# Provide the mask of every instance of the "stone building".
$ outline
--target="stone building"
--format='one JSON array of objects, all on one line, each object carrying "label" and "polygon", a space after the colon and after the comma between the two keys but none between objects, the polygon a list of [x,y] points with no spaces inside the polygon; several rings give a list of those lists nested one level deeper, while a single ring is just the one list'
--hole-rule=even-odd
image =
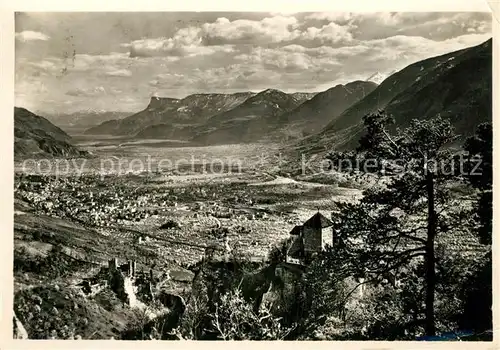
[{"label": "stone building", "polygon": [[290,233],[291,243],[288,249],[286,257],[286,262],[298,264],[305,264],[309,258],[325,249],[326,245],[334,245],[334,234],[332,225],[332,222],[318,211],[318,212],[301,225],[295,226]]}]

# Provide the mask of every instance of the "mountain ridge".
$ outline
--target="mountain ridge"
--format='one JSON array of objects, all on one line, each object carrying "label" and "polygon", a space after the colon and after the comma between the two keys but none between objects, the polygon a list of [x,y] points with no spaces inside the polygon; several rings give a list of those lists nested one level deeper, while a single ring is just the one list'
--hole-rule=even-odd
[{"label": "mountain ridge", "polygon": [[208,118],[213,115],[232,108],[243,102],[254,93],[248,92],[240,92],[242,93],[224,94],[197,94],[189,95],[181,99],[165,97],[151,97],[148,105],[144,110],[119,120],[111,120],[90,128],[85,131],[86,134],[107,134],[125,136],[133,136],[145,128],[157,124],[174,124],[179,123],[196,124],[204,121]]},{"label": "mountain ridge", "polygon": [[374,90],[364,98],[353,105],[332,121],[320,132],[303,139],[296,144],[295,148],[307,152],[324,152],[328,149],[353,149],[363,133],[362,116],[383,109],[396,119],[395,127],[405,127],[413,118],[430,118],[439,116],[450,119],[458,132],[466,135],[473,134],[475,124],[491,120],[491,74],[492,40],[490,39],[482,44],[433,57],[414,63],[395,73],[386,79]]},{"label": "mountain ridge", "polygon": [[37,115],[24,108],[18,107],[14,107],[14,158],[23,158],[29,156],[53,156],[76,157],[87,155],[87,152],[80,150],[70,143],[71,137],[61,129],[53,124],[47,119]]},{"label": "mountain ridge", "polygon": [[[85,130],[85,134],[106,134],[144,138],[187,138],[197,136],[189,131],[202,131],[201,125],[208,122],[213,124],[216,119],[209,121],[212,117],[223,114],[228,111],[237,107],[257,95],[263,104],[267,104],[267,108],[273,109],[263,98],[261,94],[271,97],[276,94],[274,104],[280,100],[284,103],[286,98],[290,100],[285,103],[298,104],[314,96],[315,93],[297,92],[277,97],[275,89],[268,89],[258,93],[252,92],[239,92],[227,94],[215,93],[200,93],[189,95],[181,99],[175,98],[153,96],[144,110],[119,120],[109,120]],[[259,104],[257,100],[250,100],[247,105],[252,103]]]},{"label": "mountain ridge", "polygon": [[370,82],[357,80],[346,84],[338,84],[331,88],[317,94],[309,100],[304,102],[295,109],[279,117],[282,123],[287,124],[281,131],[287,135],[296,136],[302,134],[309,134],[320,131],[333,118],[337,116],[350,106],[365,96],[376,88],[377,84]]}]

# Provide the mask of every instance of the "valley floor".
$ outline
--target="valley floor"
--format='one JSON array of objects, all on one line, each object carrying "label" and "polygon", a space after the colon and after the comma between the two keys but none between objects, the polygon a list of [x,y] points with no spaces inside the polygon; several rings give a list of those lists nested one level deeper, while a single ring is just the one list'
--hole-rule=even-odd
[{"label": "valley floor", "polygon": [[[231,251],[256,264],[264,262],[271,248],[288,237],[291,230],[319,210],[329,217],[338,201],[356,201],[360,196],[367,179],[347,178],[337,174],[305,175],[291,175],[280,170],[278,148],[267,145],[248,145],[165,148],[148,145],[124,146],[110,141],[104,145],[88,145],[94,156],[85,167],[73,167],[72,171],[58,172],[57,159],[47,160],[48,170],[37,172],[36,164],[27,168],[21,163],[16,164],[14,217],[15,297],[15,314],[24,321],[36,318],[39,324],[28,321],[28,332],[40,337],[50,337],[51,327],[62,327],[52,323],[53,308],[68,311],[68,322],[75,318],[81,323],[71,326],[84,338],[93,339],[119,337],[137,320],[137,310],[126,305],[107,289],[99,289],[89,295],[82,292],[82,283],[102,273],[111,259],[117,258],[119,263],[135,260],[139,272],[156,276],[158,288],[167,294],[187,296],[192,286],[193,268],[211,249],[222,250],[228,245]],[[149,158],[157,159],[204,159],[206,162],[181,163],[183,167],[163,169],[154,168],[150,171],[112,168],[111,160],[121,159],[124,164]],[[472,239],[460,239],[458,250],[474,251],[483,249]],[[47,314],[41,318],[33,317],[38,298],[42,298]],[[234,169],[219,160],[228,158],[240,160],[241,167]],[[108,166],[103,173],[100,168],[106,161]],[[217,172],[209,164],[218,164]]]},{"label": "valley floor", "polygon": [[[87,160],[46,159],[45,169],[36,167],[26,168],[26,162],[17,164],[15,182],[15,204],[14,245],[16,262],[15,273],[15,289],[18,294],[31,290],[56,286],[82,297],[80,283],[95,274],[115,257],[120,261],[136,260],[139,271],[154,270],[155,276],[169,275],[168,289],[172,292],[182,292],[189,288],[193,273],[186,268],[197,263],[211,247],[222,247],[226,239],[232,251],[256,262],[264,261],[271,247],[287,237],[294,226],[304,221],[318,210],[324,210],[327,216],[336,200],[352,201],[360,196],[361,190],[341,187],[333,180],[331,184],[303,181],[280,175],[271,152],[276,149],[265,145],[244,145],[191,148],[162,148],[143,145],[123,148],[120,144],[110,142],[99,145],[89,145],[85,148],[94,152],[95,158],[88,160],[91,166],[67,168],[72,170],[61,172],[60,162],[86,162]],[[120,159],[124,162],[147,158],[204,159],[205,163],[195,162],[176,169],[145,171],[118,171],[108,166],[106,175],[99,174],[99,167],[107,161]],[[33,262],[49,258],[55,246],[62,255],[60,266],[41,271]],[[221,159],[238,159],[242,167],[235,169],[225,168]],[[95,335],[83,334],[89,338],[107,336],[99,332]],[[208,165],[215,161],[219,166],[214,172]],[[122,310],[124,320],[132,317]],[[113,336],[119,336],[119,332],[109,332]],[[123,320],[121,329],[127,325]]]}]

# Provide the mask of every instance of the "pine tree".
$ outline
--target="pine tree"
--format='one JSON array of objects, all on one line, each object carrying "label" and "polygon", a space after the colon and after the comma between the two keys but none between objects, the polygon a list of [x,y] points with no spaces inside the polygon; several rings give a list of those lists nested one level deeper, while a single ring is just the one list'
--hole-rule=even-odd
[{"label": "pine tree", "polygon": [[342,171],[358,171],[364,174],[391,174],[386,184],[365,190],[363,198],[357,204],[349,203],[341,204],[335,227],[338,237],[349,250],[356,251],[358,263],[365,273],[375,279],[381,278],[402,268],[408,268],[422,260],[424,265],[425,294],[424,325],[426,335],[436,335],[434,304],[435,300],[436,276],[436,258],[435,251],[436,237],[442,233],[449,231],[450,209],[454,204],[447,185],[452,181],[456,181],[456,158],[449,147],[457,138],[449,121],[438,118],[430,120],[413,120],[408,128],[391,133],[389,128],[393,120],[382,111],[363,117],[366,132],[355,152],[332,152],[328,157],[334,169]]}]

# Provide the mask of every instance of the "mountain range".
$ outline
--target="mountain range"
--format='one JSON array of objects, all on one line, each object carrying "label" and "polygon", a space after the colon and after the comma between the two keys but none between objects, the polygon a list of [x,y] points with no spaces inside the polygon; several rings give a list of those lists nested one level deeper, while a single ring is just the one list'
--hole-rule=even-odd
[{"label": "mountain range", "polygon": [[217,144],[247,142],[258,141],[268,136],[271,130],[275,129],[279,122],[279,116],[296,108],[304,101],[291,94],[287,94],[279,90],[273,89],[267,89],[249,98],[236,107],[223,113],[214,116],[207,120],[207,122],[194,130],[195,134],[192,140],[199,144]]},{"label": "mountain range", "polygon": [[[182,137],[182,130],[185,128],[191,128],[204,122],[210,117],[218,113],[222,113],[235,107],[242,103],[255,94],[250,92],[242,92],[244,93],[224,94],[194,94],[181,99],[156,97],[152,97],[148,106],[144,110],[125,118],[116,120],[110,120],[87,130],[85,134],[106,134],[128,136],[133,136],[141,132],[141,137],[157,137],[165,133],[163,138],[168,138],[168,133],[175,133],[178,128]],[[143,130],[153,126],[148,130]]]},{"label": "mountain range", "polygon": [[116,119],[121,119],[125,117],[130,116],[132,112],[111,111],[97,110],[83,110],[70,113],[52,113],[44,114],[47,119],[64,130],[79,131],[84,131],[89,128],[109,120]]},{"label": "mountain range", "polygon": [[87,155],[85,151],[81,151],[70,143],[71,137],[58,127],[53,124],[45,118],[34,114],[26,109],[15,107],[14,110],[14,154],[15,158],[22,158],[28,156],[40,156],[75,157]]},{"label": "mountain range", "polygon": [[199,142],[207,142],[219,136],[210,134],[218,128],[229,128],[230,124],[244,118],[275,116],[291,109],[314,96],[314,93],[295,93],[287,94],[270,89],[260,93],[244,92],[229,94],[194,94],[181,99],[161,97],[152,97],[148,106],[144,110],[123,119],[109,120],[87,130],[85,134],[108,134],[141,138],[186,139],[195,139]]},{"label": "mountain range", "polygon": [[423,60],[410,65],[388,77],[367,96],[354,104],[338,115],[332,115],[329,122],[322,131],[301,140],[296,144],[296,149],[310,153],[321,152],[330,149],[353,149],[363,133],[362,119],[364,115],[383,109],[395,119],[394,127],[407,127],[412,119],[425,119],[439,116],[450,120],[462,140],[473,133],[477,125],[483,122],[492,122],[492,39],[480,45]]},{"label": "mountain range", "polygon": [[[272,141],[287,142],[293,151],[310,153],[325,152],[332,149],[353,149],[363,134],[362,118],[367,114],[383,109],[396,120],[394,128],[408,126],[412,119],[440,117],[449,119],[462,139],[473,133],[478,124],[492,120],[492,39],[479,45],[416,62],[388,76],[376,73],[364,81],[356,81],[343,85],[337,85],[325,91],[316,93],[287,93],[274,89],[255,92],[193,94],[181,99],[154,96],[144,110],[129,116],[108,120],[86,130],[87,135],[106,134],[130,137],[185,140],[200,145],[225,144]],[[31,153],[62,155],[77,155],[82,152],[72,146],[68,135],[45,119],[21,108],[15,108],[15,131],[16,155]],[[73,120],[78,120],[84,116],[76,116]]]},{"label": "mountain range", "polygon": [[338,85],[320,93],[287,93],[274,89],[267,89],[258,93],[248,92],[229,94],[194,94],[181,99],[152,97],[148,106],[144,110],[125,118],[106,121],[85,131],[86,134],[107,134],[141,138],[174,139],[189,140],[197,144],[216,144],[240,142],[252,142],[266,140],[283,140],[296,139],[320,130],[329,122],[330,115],[339,113],[368,94],[376,87],[376,83],[358,81],[343,85]]}]

